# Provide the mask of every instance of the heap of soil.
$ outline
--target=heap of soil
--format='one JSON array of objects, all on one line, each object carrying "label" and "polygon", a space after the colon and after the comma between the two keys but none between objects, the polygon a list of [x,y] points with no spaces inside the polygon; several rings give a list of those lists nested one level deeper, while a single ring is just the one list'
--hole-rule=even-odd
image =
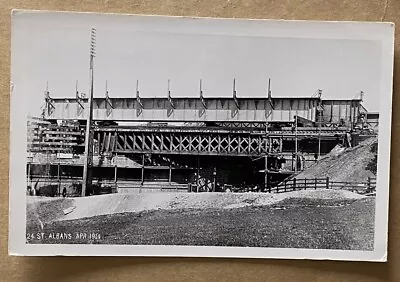
[{"label": "heap of soil", "polygon": [[376,153],[378,141],[376,136],[361,142],[358,146],[351,148],[345,148],[337,146],[328,154],[304,171],[294,176],[299,179],[308,178],[320,178],[329,177],[331,181],[346,181],[363,182],[367,181],[368,177],[376,177],[376,171],[370,168],[376,166]]}]

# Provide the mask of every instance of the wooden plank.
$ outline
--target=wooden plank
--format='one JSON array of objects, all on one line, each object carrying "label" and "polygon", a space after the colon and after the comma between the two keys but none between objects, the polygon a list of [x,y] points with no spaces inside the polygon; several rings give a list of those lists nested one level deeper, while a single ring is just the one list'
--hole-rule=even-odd
[{"label": "wooden plank", "polygon": [[36,141],[32,141],[34,142],[29,142],[30,145],[50,146],[75,146],[79,144],[75,142],[60,142],[62,141],[56,142],[48,142],[44,141],[42,142]]},{"label": "wooden plank", "polygon": [[78,136],[84,135],[80,132],[72,131],[45,131],[45,134],[51,134],[64,135],[62,134],[69,135],[80,135]]},{"label": "wooden plank", "polygon": [[46,147],[42,148],[33,148],[29,151],[31,152],[35,152],[50,151],[57,151],[68,152],[72,152],[72,149],[70,148],[49,147]]},{"label": "wooden plank", "polygon": [[77,137],[71,137],[55,136],[44,136],[43,139],[46,140],[59,140],[74,141],[78,139]]}]

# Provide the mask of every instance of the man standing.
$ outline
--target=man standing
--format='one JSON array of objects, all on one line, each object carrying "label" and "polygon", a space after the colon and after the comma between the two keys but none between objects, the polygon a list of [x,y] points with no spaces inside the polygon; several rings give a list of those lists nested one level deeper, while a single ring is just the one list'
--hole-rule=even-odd
[{"label": "man standing", "polygon": [[351,147],[351,135],[350,131],[347,131],[346,134],[346,143],[347,147]]}]

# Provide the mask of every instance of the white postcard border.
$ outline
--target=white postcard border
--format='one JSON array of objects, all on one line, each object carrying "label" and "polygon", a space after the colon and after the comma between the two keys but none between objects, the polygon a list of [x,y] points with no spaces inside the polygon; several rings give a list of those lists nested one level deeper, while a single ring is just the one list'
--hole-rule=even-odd
[{"label": "white postcard border", "polygon": [[[23,96],[17,96],[18,87],[11,84],[10,105],[10,165],[9,232],[9,254],[14,255],[41,256],[63,255],[70,256],[151,256],[180,257],[220,257],[298,259],[372,261],[386,261],[387,255],[388,208],[389,190],[391,124],[394,44],[394,23],[340,22],[253,20],[245,20],[156,16],[103,14],[17,10],[12,13],[12,18],[35,17],[63,17],[78,18],[89,26],[96,18],[96,25],[101,26],[106,24],[119,25],[125,22],[136,21],[141,23],[141,28],[153,29],[158,32],[166,31],[187,33],[191,32],[220,34],[306,38],[318,38],[372,40],[381,42],[382,50],[381,68],[382,72],[380,91],[382,95],[380,109],[377,188],[375,226],[375,251],[356,251],[328,250],[238,247],[184,246],[155,246],[113,245],[27,244],[25,239],[26,193],[21,187],[26,187],[26,179],[25,175],[27,135],[26,130],[26,113],[29,106]],[[12,26],[12,36],[17,30],[17,26],[13,21]],[[11,64],[11,78],[14,71]]]}]

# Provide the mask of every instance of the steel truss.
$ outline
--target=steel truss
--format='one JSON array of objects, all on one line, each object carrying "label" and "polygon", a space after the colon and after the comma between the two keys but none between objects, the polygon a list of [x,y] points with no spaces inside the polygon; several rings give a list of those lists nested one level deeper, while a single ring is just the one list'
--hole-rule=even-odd
[{"label": "steel truss", "polygon": [[235,134],[219,132],[157,132],[145,132],[126,131],[122,132],[116,131],[104,131],[98,130],[94,137],[98,145],[98,154],[104,154],[123,153],[121,154],[138,153],[173,154],[198,155],[219,155],[242,156],[255,156],[264,155],[268,153],[278,153],[282,152],[282,137],[271,137],[267,139],[265,135],[261,134]]}]

